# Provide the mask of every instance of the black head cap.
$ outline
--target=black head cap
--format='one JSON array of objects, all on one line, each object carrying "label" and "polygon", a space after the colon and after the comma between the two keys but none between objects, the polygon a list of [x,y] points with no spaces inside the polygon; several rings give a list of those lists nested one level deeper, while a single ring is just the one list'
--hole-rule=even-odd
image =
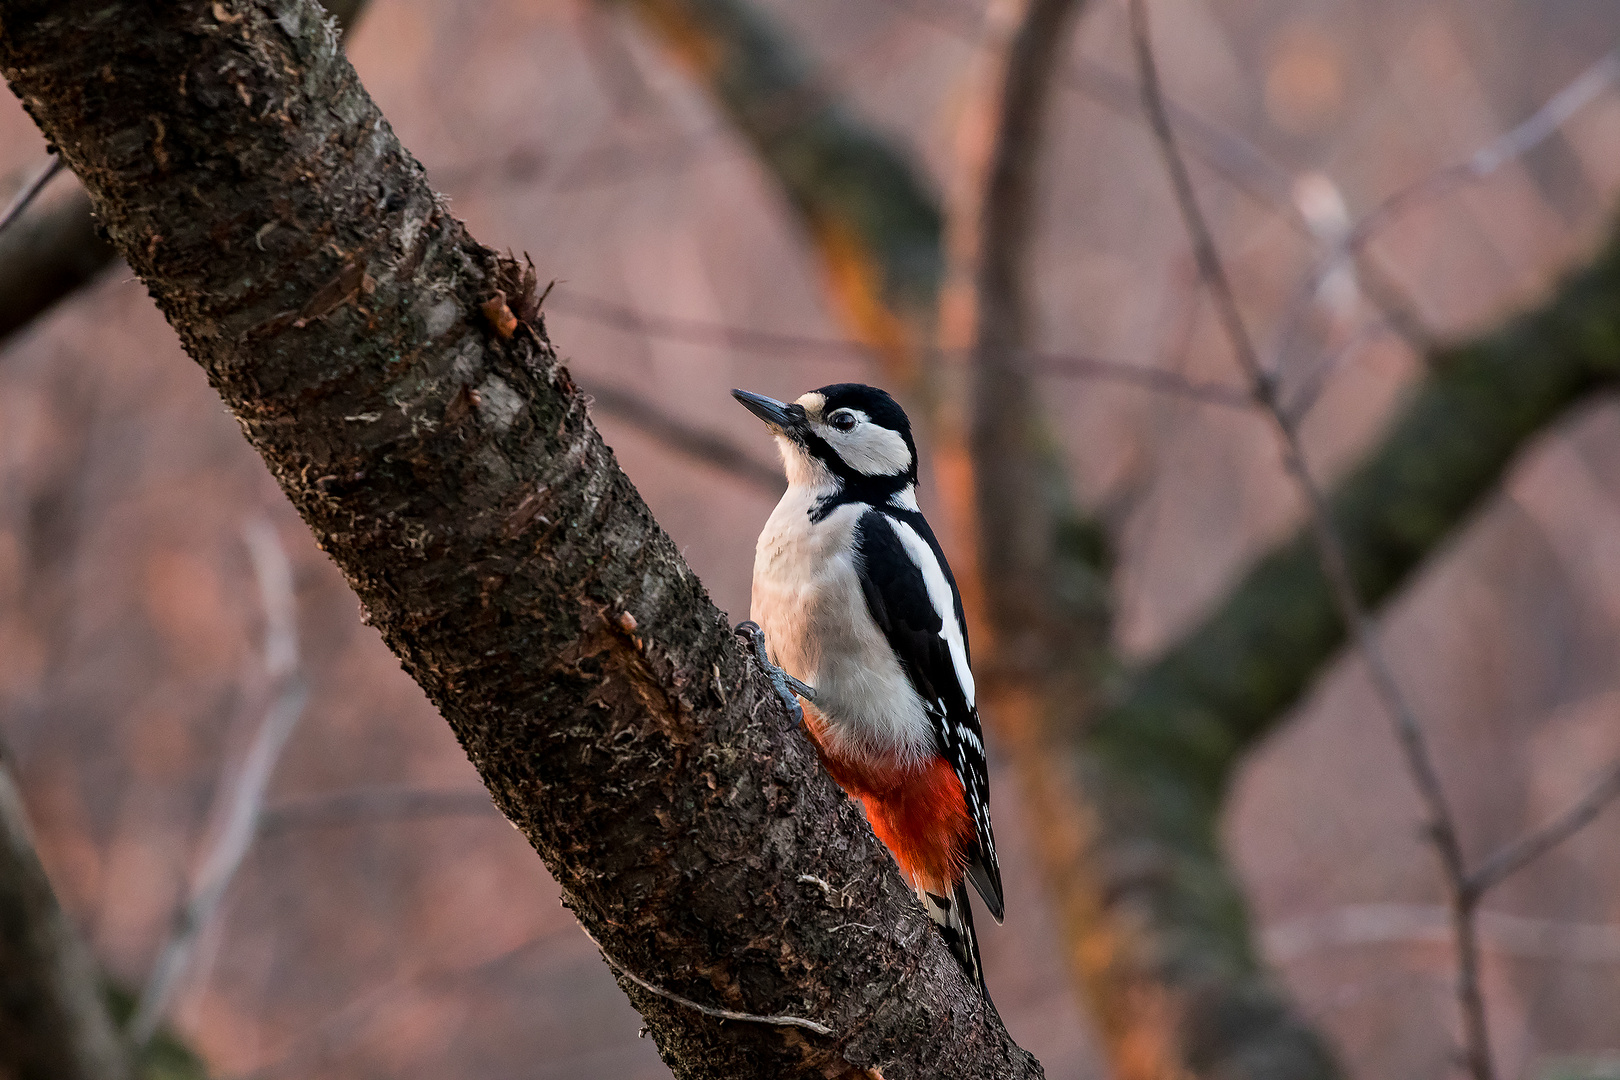
[{"label": "black head cap", "polygon": [[859,383],[839,383],[825,386],[813,391],[823,396],[825,403],[823,410],[824,415],[840,408],[859,409],[873,422],[881,426],[905,434],[910,441],[911,424],[903,409],[887,392],[879,388]]}]

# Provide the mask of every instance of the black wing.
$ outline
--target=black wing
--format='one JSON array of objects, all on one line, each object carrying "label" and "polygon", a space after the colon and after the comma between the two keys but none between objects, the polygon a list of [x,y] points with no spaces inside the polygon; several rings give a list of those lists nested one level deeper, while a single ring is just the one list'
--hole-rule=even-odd
[{"label": "black wing", "polygon": [[[968,854],[968,876],[999,924],[1005,908],[990,819],[988,771],[980,722],[973,700],[959,679],[949,644],[941,632],[950,618],[960,630],[964,660],[968,659],[966,629],[957,585],[934,535],[920,514],[886,507],[867,511],[857,522],[855,540],[862,587],[870,613],[883,632],[935,723],[936,751],[949,762],[962,784],[976,828],[977,842]],[[927,549],[923,556],[934,560],[950,590],[950,606],[942,611],[929,593],[924,573],[896,530],[909,530]]]}]

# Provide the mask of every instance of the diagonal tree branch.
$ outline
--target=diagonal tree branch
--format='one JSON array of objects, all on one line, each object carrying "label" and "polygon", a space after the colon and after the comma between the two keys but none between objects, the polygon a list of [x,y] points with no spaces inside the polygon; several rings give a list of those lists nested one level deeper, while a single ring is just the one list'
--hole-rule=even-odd
[{"label": "diagonal tree branch", "polygon": [[763,461],[724,437],[691,424],[648,401],[645,397],[604,383],[581,383],[591,401],[593,413],[610,416],[631,424],[639,431],[692,459],[722,470],[755,490],[773,497],[779,496],[785,485],[780,469]]},{"label": "diagonal tree branch", "polygon": [[1620,766],[1614,766],[1572,806],[1549,823],[1505,846],[1472,870],[1465,883],[1465,891],[1479,898],[1502,881],[1550,851],[1581,830],[1592,821],[1612,802],[1620,797]]},{"label": "diagonal tree branch", "polygon": [[[168,4],[0,0],[0,70],[89,192],[113,241],[154,297],[404,665],[448,719],[501,809],[541,853],[581,922],[619,961],[662,990],[720,1009],[809,1018],[839,1034],[720,1022],[621,981],[678,1077],[1041,1076],[966,982],[858,813],[836,789],[589,423],[583,400],[540,329],[532,276],[478,244],[447,214],[358,81],[311,0],[181,0]],[[797,877],[810,873],[845,889],[850,908],[832,910]]]},{"label": "diagonal tree branch", "polygon": [[24,184],[4,210],[0,210],[0,233],[10,226],[28,207],[38,196],[49,183],[63,169],[63,163],[60,157],[54,153],[49,155],[47,163],[42,167]]}]

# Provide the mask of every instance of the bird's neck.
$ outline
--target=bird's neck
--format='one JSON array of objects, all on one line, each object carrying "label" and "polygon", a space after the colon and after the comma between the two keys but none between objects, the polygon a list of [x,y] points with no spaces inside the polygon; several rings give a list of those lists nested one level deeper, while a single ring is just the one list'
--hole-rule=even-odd
[{"label": "bird's neck", "polygon": [[783,502],[791,500],[809,507],[809,516],[812,523],[819,523],[841,507],[849,505],[863,505],[882,510],[918,513],[914,483],[903,477],[864,477],[853,481],[831,478],[830,482],[811,485],[790,485]]}]

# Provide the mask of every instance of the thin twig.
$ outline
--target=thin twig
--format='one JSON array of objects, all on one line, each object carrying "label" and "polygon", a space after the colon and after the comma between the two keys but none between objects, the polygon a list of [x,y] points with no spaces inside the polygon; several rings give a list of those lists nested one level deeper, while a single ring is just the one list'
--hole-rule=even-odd
[{"label": "thin twig", "polygon": [[196,944],[219,910],[230,883],[241,866],[258,831],[266,790],[282,751],[305,706],[309,690],[300,671],[295,599],[290,566],[273,526],[258,518],[244,525],[244,535],[254,567],[266,615],[265,665],[277,692],[258,729],[238,775],[222,790],[227,802],[222,826],[198,873],[189,898],[177,914],[170,935],[155,964],[127,1027],[130,1039],[137,1046],[145,1046],[161,1024],[175,992],[189,966]]},{"label": "thin twig", "polygon": [[1349,355],[1372,339],[1381,335],[1388,327],[1382,319],[1375,319],[1357,328],[1339,347],[1318,361],[1305,376],[1284,409],[1291,424],[1299,425],[1313,407],[1328,384],[1329,378]]},{"label": "thin twig", "polygon": [[259,831],[262,837],[277,835],[292,829],[352,824],[383,820],[390,821],[457,816],[500,817],[487,791],[481,788],[438,790],[399,786],[362,788],[306,797],[267,807],[260,816]]},{"label": "thin twig", "polygon": [[1446,167],[1390,195],[1360,220],[1344,242],[1349,250],[1359,249],[1375,234],[1396,218],[1413,207],[1462,186],[1487,178],[1502,166],[1524,155],[1552,136],[1571,118],[1620,78],[1620,53],[1610,52],[1592,65],[1545,103],[1532,115],[1462,161]]},{"label": "thin twig", "polygon": [[1287,306],[1278,337],[1278,360],[1292,339],[1311,302],[1328,278],[1344,263],[1361,255],[1379,233],[1416,207],[1489,177],[1505,164],[1525,155],[1558,131],[1570,119],[1620,78],[1620,52],[1609,52],[1542,105],[1535,113],[1463,160],[1441,168],[1391,194],[1349,227],[1330,245]]},{"label": "thin twig", "polygon": [[1580,800],[1552,822],[1504,847],[1487,859],[1469,875],[1468,888],[1477,895],[1482,895],[1506,878],[1554,848],[1589,824],[1611,801],[1620,796],[1620,766],[1616,766]]},{"label": "thin twig", "polygon": [[873,349],[858,342],[736,327],[705,321],[643,312],[626,305],[565,289],[558,291],[552,300],[550,310],[562,312],[598,324],[646,337],[717,348],[728,348],[764,355],[800,358],[873,359]]},{"label": "thin twig", "polygon": [[769,1025],[799,1027],[824,1036],[834,1036],[834,1029],[816,1021],[789,1015],[771,1015],[753,1014],[703,1005],[652,984],[616,960],[582,924],[580,929],[596,946],[607,963],[634,984],[652,994],[708,1016],[720,1019]]},{"label": "thin twig", "polygon": [[1239,386],[1193,380],[1165,368],[1136,365],[1080,355],[1020,351],[1020,355],[1031,372],[1040,375],[1090,379],[1126,384],[1197,402],[1230,408],[1253,409],[1255,402],[1251,393]]},{"label": "thin twig", "polygon": [[[584,320],[651,339],[678,341],[703,347],[733,349],[760,355],[806,359],[817,358],[855,359],[866,363],[874,358],[870,347],[857,341],[787,334],[642,312],[625,305],[571,291],[559,291],[550,302],[550,308]],[[1240,387],[1196,381],[1163,369],[1084,355],[1019,351],[1032,372],[1047,376],[1111,381],[1224,407],[1252,408],[1252,396]],[[950,359],[965,355],[966,350],[945,350],[940,359]]]},{"label": "thin twig", "polygon": [[773,497],[779,495],[786,484],[780,468],[768,464],[723,437],[691,424],[655,405],[641,395],[616,388],[608,384],[578,379],[590,400],[593,411],[628,423],[647,435],[689,457],[722,470],[753,488]]},{"label": "thin twig", "polygon": [[1130,20],[1143,97],[1155,138],[1161,148],[1179,209],[1191,237],[1196,262],[1241,367],[1252,382],[1256,399],[1264,406],[1279,436],[1284,464],[1303,493],[1322,568],[1342,617],[1366,666],[1378,696],[1391,717],[1416,788],[1427,810],[1429,835],[1437,848],[1448,885],[1458,958],[1457,996],[1463,1024],[1465,1060],[1475,1080],[1494,1080],[1486,1017],[1480,985],[1476,895],[1471,894],[1458,830],[1421,723],[1402,692],[1383,649],[1377,628],[1366,614],[1324,494],[1310,472],[1296,425],[1282,405],[1245,325],[1233,291],[1168,120],[1154,58],[1145,0],[1130,0]]},{"label": "thin twig", "polygon": [[22,187],[12,201],[0,215],[0,232],[2,232],[16,220],[63,167],[64,163],[60,155],[52,154],[46,165],[42,167],[38,173]]},{"label": "thin twig", "polygon": [[[1383,902],[1347,905],[1266,927],[1261,935],[1266,954],[1279,962],[1289,962],[1327,949],[1395,945],[1451,945],[1451,909],[1444,905]],[[1620,964],[1620,925],[1573,922],[1483,910],[1478,915],[1484,950],[1517,958],[1556,960],[1589,965]]]},{"label": "thin twig", "polygon": [[244,1074],[238,1074],[231,1080],[269,1080],[288,1075],[308,1075],[317,1059],[328,1059],[361,1035],[380,1013],[423,988],[444,987],[455,988],[483,977],[544,944],[558,932],[554,929],[542,932],[490,958],[468,967],[450,970],[425,969],[399,973],[324,1014],[312,1029],[297,1034],[278,1059]]}]

